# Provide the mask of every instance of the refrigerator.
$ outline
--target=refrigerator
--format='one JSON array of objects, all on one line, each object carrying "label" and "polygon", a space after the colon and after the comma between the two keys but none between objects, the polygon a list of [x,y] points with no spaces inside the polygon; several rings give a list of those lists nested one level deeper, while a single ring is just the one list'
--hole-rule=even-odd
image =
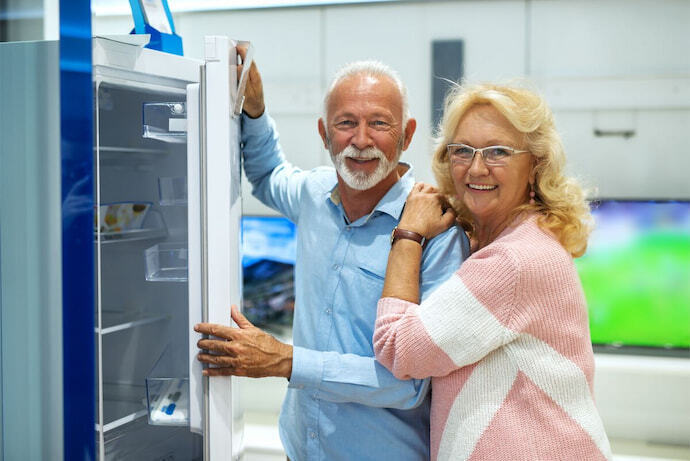
[{"label": "refrigerator", "polygon": [[138,36],[93,38],[92,70],[94,103],[93,189],[94,203],[94,327],[96,421],[94,432],[97,459],[176,460],[237,460],[242,452],[242,408],[233,377],[203,378],[201,364],[196,360],[198,335],[192,325],[202,321],[230,325],[230,304],[241,304],[242,284],[240,234],[241,203],[240,190],[240,122],[234,112],[238,99],[235,42],[221,36],[205,37],[203,61],[146,49]]},{"label": "refrigerator", "polygon": [[[0,414],[0,459],[171,460],[234,460],[242,456],[242,407],[234,377],[203,378],[193,325],[202,321],[231,325],[230,304],[241,305],[240,194],[240,122],[237,116],[242,100],[237,77],[235,42],[225,37],[205,37],[203,59],[192,59],[148,49],[140,36],[96,37],[84,36],[86,60],[75,60],[68,40],[0,44]],[[86,123],[74,113],[87,113]]]}]

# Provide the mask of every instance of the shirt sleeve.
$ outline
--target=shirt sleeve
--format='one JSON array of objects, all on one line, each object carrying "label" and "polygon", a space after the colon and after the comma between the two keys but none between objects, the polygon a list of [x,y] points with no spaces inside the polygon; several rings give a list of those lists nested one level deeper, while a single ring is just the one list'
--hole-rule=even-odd
[{"label": "shirt sleeve", "polygon": [[[358,403],[370,406],[403,409],[414,408],[424,401],[430,385],[430,379],[397,379],[393,374],[374,358],[334,352],[322,352],[296,347],[293,351],[293,368],[289,386],[297,388],[310,388],[317,391],[318,398],[337,403],[346,402]],[[422,267],[422,296],[429,293],[451,275],[461,262],[464,254],[469,253],[469,244],[464,233],[452,228],[431,240],[424,252]]]},{"label": "shirt sleeve", "polygon": [[395,298],[384,298],[379,301],[374,339],[374,348],[377,359],[399,378],[422,378],[430,376],[444,376],[457,369],[476,362],[496,349],[517,337],[517,333],[508,327],[514,308],[518,275],[516,264],[508,253],[499,249],[485,252],[466,261],[458,271],[419,305]]},{"label": "shirt sleeve", "polygon": [[422,300],[426,299],[437,287],[450,278],[453,273],[457,271],[463,261],[469,256],[470,250],[469,240],[464,232],[461,228],[454,226],[430,240],[423,254],[422,258],[420,279],[420,296]]},{"label": "shirt sleeve", "polygon": [[367,357],[350,354],[317,351],[300,347],[293,347],[293,366],[289,386],[298,389],[314,389],[316,398],[336,403],[357,403],[369,406],[402,409],[413,409],[423,402],[429,389],[429,380],[398,380],[373,357]]},{"label": "shirt sleeve", "polygon": [[242,114],[242,144],[243,164],[245,173],[252,186],[252,194],[264,204],[277,211],[292,221],[297,223],[299,212],[300,196],[303,184],[309,172],[304,171],[290,164],[286,159],[279,142],[279,137],[273,120],[266,111],[257,119],[250,119],[246,114]]}]

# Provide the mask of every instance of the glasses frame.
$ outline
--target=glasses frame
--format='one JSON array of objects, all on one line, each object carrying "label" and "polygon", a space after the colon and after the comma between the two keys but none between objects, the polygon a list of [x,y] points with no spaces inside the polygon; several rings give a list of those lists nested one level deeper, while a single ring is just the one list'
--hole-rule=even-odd
[{"label": "glasses frame", "polygon": [[[489,146],[482,148],[475,148],[469,145],[462,143],[450,143],[446,145],[446,150],[450,164],[472,165],[476,154],[479,153],[484,164],[488,166],[502,166],[506,165],[509,159],[516,155],[530,152],[526,150],[519,150],[508,146],[498,145]],[[488,160],[484,153],[485,150],[490,149],[495,149],[499,148],[507,151],[511,154],[503,160],[499,161],[499,162]],[[465,147],[473,150],[472,156],[467,163],[463,160],[453,159],[453,154],[450,149],[456,147]]]}]

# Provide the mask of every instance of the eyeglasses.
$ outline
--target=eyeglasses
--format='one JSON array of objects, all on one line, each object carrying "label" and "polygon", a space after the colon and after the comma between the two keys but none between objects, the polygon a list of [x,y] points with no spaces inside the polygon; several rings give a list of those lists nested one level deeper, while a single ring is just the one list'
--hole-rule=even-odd
[{"label": "eyeglasses", "polygon": [[487,166],[501,166],[506,165],[510,158],[515,155],[530,152],[525,150],[518,150],[505,146],[490,146],[478,149],[468,145],[451,143],[447,145],[447,153],[451,164],[469,165],[472,164],[475,154],[479,153]]}]

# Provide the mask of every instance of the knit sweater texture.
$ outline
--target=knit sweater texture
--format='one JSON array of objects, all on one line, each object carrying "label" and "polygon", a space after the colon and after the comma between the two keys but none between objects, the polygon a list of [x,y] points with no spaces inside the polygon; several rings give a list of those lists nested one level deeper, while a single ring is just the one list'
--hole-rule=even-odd
[{"label": "knit sweater texture", "polygon": [[502,232],[497,239],[468,258],[456,273],[419,305],[395,298],[384,298],[379,301],[374,341],[376,358],[400,379],[432,377],[431,432],[431,458],[435,460],[590,460],[611,459],[610,446],[593,400],[593,382],[594,362],[588,325],[586,302],[572,258],[554,237],[538,227],[536,215],[518,220]]}]

